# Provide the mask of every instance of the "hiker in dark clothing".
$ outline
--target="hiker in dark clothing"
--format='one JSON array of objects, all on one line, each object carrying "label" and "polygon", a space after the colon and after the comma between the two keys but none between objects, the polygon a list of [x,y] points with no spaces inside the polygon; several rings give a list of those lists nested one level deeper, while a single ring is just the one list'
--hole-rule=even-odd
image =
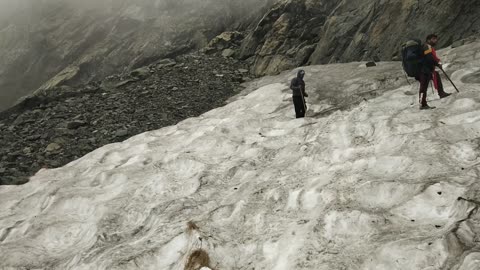
[{"label": "hiker in dark clothing", "polygon": [[442,82],[439,73],[434,69],[437,67],[442,68],[442,66],[434,48],[438,41],[438,35],[432,34],[427,36],[426,40],[426,44],[424,46],[424,56],[422,68],[420,73],[416,78],[420,83],[419,97],[421,106],[420,107],[421,110],[428,109],[432,109],[435,107],[430,107],[427,103],[427,92],[430,80],[433,80],[434,85],[438,92],[438,94],[441,99],[450,96],[451,94],[444,91]]},{"label": "hiker in dark clothing", "polygon": [[290,88],[292,91],[292,95],[293,103],[295,108],[296,118],[301,118],[305,117],[305,114],[307,109],[305,99],[305,97],[309,97],[305,91],[305,83],[303,79],[305,75],[305,71],[303,70],[299,70],[296,78],[292,79],[291,83]]}]

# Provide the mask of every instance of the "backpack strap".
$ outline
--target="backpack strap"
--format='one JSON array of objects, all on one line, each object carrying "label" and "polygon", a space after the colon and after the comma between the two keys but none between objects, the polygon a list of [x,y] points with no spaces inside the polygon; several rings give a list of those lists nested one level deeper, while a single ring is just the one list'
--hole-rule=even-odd
[{"label": "backpack strap", "polygon": [[432,47],[429,45],[427,45],[427,47],[425,51],[424,50],[424,55],[427,55],[433,52]]}]

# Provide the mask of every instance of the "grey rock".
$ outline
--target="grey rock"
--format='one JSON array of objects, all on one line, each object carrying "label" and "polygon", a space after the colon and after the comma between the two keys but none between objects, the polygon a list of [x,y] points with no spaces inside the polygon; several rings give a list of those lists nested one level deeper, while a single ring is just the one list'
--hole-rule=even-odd
[{"label": "grey rock", "polygon": [[129,84],[136,81],[137,80],[131,79],[126,79],[128,80],[124,80],[120,82],[115,85],[115,88],[119,88],[121,87]]},{"label": "grey rock", "polygon": [[222,56],[225,57],[231,57],[235,54],[235,50],[231,49],[226,49],[222,51]]},{"label": "grey rock", "polygon": [[53,142],[54,143],[58,144],[59,145],[66,145],[68,143],[68,139],[67,139],[64,137],[58,137],[54,139]]},{"label": "grey rock", "polygon": [[235,32],[225,32],[217,36],[209,42],[206,48],[206,52],[212,52],[212,50],[218,50],[218,51],[238,46],[243,38],[244,38],[244,34],[243,33],[234,31]]},{"label": "grey rock", "polygon": [[210,47],[206,47],[202,49],[201,52],[207,54],[212,54],[216,52],[218,50],[215,48]]},{"label": "grey rock", "polygon": [[24,119],[26,118],[26,115],[19,115],[15,120],[13,123],[13,125],[16,125],[14,126],[20,125],[24,123]]},{"label": "grey rock", "polygon": [[35,141],[41,138],[41,135],[35,134],[36,135],[32,135],[25,138],[26,140],[31,141]]},{"label": "grey rock", "polygon": [[18,157],[22,155],[21,152],[17,151],[13,151],[15,152],[11,152],[7,154],[7,156],[6,161],[13,162],[15,162],[16,161]]},{"label": "grey rock", "polygon": [[151,76],[150,69],[147,67],[141,67],[143,68],[139,68],[131,72],[130,75],[136,78],[143,79],[145,79]]},{"label": "grey rock", "polygon": [[115,137],[123,137],[128,136],[129,133],[128,130],[124,129],[120,129],[119,131],[118,129],[115,133]]},{"label": "grey rock", "polygon": [[162,59],[156,63],[156,68],[159,69],[175,66],[177,63],[172,59]]},{"label": "grey rock", "polygon": [[158,65],[169,65],[176,64],[175,61],[175,60],[169,58],[165,58],[165,59],[160,60],[155,63]]},{"label": "grey rock", "polygon": [[58,144],[56,143],[51,143],[46,147],[45,151],[48,152],[54,152],[58,151],[63,148]]},{"label": "grey rock", "polygon": [[69,129],[76,129],[83,126],[87,125],[87,123],[83,121],[77,120],[73,120],[75,121],[68,122],[66,126]]}]

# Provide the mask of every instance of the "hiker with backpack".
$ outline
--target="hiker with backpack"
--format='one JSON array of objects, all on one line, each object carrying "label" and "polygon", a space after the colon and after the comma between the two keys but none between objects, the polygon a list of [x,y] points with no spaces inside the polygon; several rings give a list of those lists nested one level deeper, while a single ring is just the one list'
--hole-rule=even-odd
[{"label": "hiker with backpack", "polygon": [[[421,84],[421,93],[425,93],[422,97],[422,107],[429,107],[426,103],[426,94],[428,86],[430,80],[432,80],[435,88],[440,98],[442,99],[451,95],[452,94],[444,92],[443,86],[439,72],[435,70],[436,67],[443,68],[441,62],[436,53],[435,47],[438,41],[438,35],[432,34],[427,36],[426,40],[426,44],[424,46],[424,60],[423,69],[418,79]],[[429,109],[425,108],[423,109]]]},{"label": "hiker with backpack", "polygon": [[435,69],[437,67],[442,68],[441,62],[437,55],[434,47],[435,47],[438,41],[438,36],[434,34],[429,34],[426,39],[426,44],[422,45],[419,40],[413,40],[409,41],[402,46],[402,60],[404,69],[408,76],[413,77],[420,83],[419,96],[420,106],[420,110],[431,109],[435,107],[430,107],[427,102],[427,92],[430,81],[433,81],[433,83],[438,92],[438,94],[441,99],[452,95],[444,91],[440,75]]},{"label": "hiker with backpack", "polygon": [[295,108],[296,118],[301,118],[305,117],[305,115],[307,108],[305,100],[305,97],[308,97],[308,95],[305,91],[305,83],[303,79],[305,75],[305,71],[303,70],[299,70],[296,77],[295,78],[291,80],[290,88],[292,91],[292,95],[293,103]]}]

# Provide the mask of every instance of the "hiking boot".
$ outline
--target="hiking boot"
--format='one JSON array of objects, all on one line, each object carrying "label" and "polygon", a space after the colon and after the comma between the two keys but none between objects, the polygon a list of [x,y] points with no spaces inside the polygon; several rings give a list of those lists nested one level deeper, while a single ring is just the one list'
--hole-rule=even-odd
[{"label": "hiking boot", "polygon": [[451,93],[448,93],[444,92],[439,94],[440,98],[441,99],[445,98],[451,95]]},{"label": "hiking boot", "polygon": [[434,109],[437,107],[433,107],[432,105],[432,107],[427,104],[424,104],[420,106],[420,110],[425,110]]}]

